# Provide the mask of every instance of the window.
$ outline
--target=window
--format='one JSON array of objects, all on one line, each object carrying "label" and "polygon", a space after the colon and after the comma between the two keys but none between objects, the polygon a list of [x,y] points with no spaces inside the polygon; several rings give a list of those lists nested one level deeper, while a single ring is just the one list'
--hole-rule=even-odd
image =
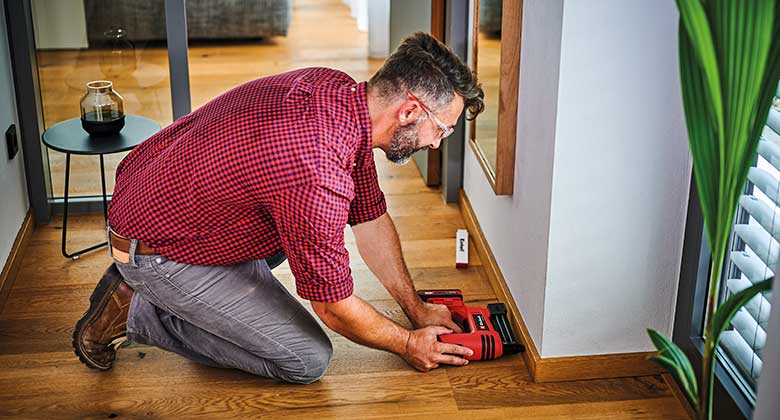
[{"label": "window", "polygon": [[[745,193],[740,199],[730,246],[731,252],[727,260],[721,285],[720,297],[721,301],[757,282],[773,276],[780,256],[780,97],[780,85],[777,91],[759,142],[755,164],[750,168]],[[762,369],[762,354],[766,340],[766,328],[771,308],[769,294],[756,296],[737,312],[728,330],[723,333],[718,354],[719,359],[749,400],[755,402],[756,385]]]}]

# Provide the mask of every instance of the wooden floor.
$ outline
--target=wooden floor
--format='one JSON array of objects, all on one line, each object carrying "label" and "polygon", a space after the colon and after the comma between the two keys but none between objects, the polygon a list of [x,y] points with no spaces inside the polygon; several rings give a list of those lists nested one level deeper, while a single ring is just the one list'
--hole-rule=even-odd
[{"label": "wooden floor", "polygon": [[[171,353],[136,344],[120,350],[114,370],[99,373],[82,366],[71,351],[72,327],[85,309],[93,286],[110,261],[105,250],[87,255],[73,262],[59,255],[60,221],[38,228],[26,253],[22,268],[0,315],[0,418],[51,419],[139,419],[206,418],[331,419],[342,418],[475,419],[684,419],[685,413],[659,376],[544,384],[533,383],[519,354],[488,362],[475,362],[463,368],[440,368],[425,374],[416,372],[394,355],[359,346],[331,333],[335,349],[332,365],[320,382],[306,386],[286,385],[239,372],[200,366]],[[442,204],[439,192],[425,187],[412,163],[400,168],[376,155],[382,186],[402,240],[405,255],[418,288],[461,288],[469,302],[482,305],[495,300],[478,256],[472,254],[470,268],[461,270],[453,268],[454,230],[465,227],[457,206]],[[397,322],[408,325],[400,309],[360,260],[349,229],[347,235],[357,293]],[[74,217],[71,247],[86,245],[102,238],[101,215]],[[291,291],[294,283],[288,267],[284,265],[273,271]]]}]

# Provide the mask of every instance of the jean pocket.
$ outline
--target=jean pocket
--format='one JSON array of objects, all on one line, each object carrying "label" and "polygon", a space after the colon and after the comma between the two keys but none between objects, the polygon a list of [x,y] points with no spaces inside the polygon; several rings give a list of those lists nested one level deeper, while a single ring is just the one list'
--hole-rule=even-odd
[{"label": "jean pocket", "polygon": [[191,265],[191,264],[172,261],[163,256],[155,256],[150,259],[150,264],[153,270],[159,275],[167,279],[171,279],[187,270]]}]

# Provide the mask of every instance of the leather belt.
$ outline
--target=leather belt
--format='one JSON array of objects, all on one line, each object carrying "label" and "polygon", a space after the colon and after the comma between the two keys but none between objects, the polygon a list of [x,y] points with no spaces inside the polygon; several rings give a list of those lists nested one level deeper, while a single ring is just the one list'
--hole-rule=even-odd
[{"label": "leather belt", "polygon": [[[112,231],[109,234],[109,238],[111,246],[115,251],[117,250],[125,254],[129,254],[131,241],[127,238],[121,236]],[[153,248],[148,246],[139,240],[134,254],[141,255],[153,255],[158,253]]]}]

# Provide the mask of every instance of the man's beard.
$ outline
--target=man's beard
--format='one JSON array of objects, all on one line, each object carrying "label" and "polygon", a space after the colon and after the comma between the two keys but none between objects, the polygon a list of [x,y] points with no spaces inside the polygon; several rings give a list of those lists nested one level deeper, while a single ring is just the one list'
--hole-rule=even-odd
[{"label": "man's beard", "polygon": [[394,131],[391,139],[390,148],[386,153],[387,159],[398,165],[403,165],[409,162],[413,154],[423,148],[418,147],[419,142],[418,131],[420,120],[416,120],[415,123],[399,127]]}]

